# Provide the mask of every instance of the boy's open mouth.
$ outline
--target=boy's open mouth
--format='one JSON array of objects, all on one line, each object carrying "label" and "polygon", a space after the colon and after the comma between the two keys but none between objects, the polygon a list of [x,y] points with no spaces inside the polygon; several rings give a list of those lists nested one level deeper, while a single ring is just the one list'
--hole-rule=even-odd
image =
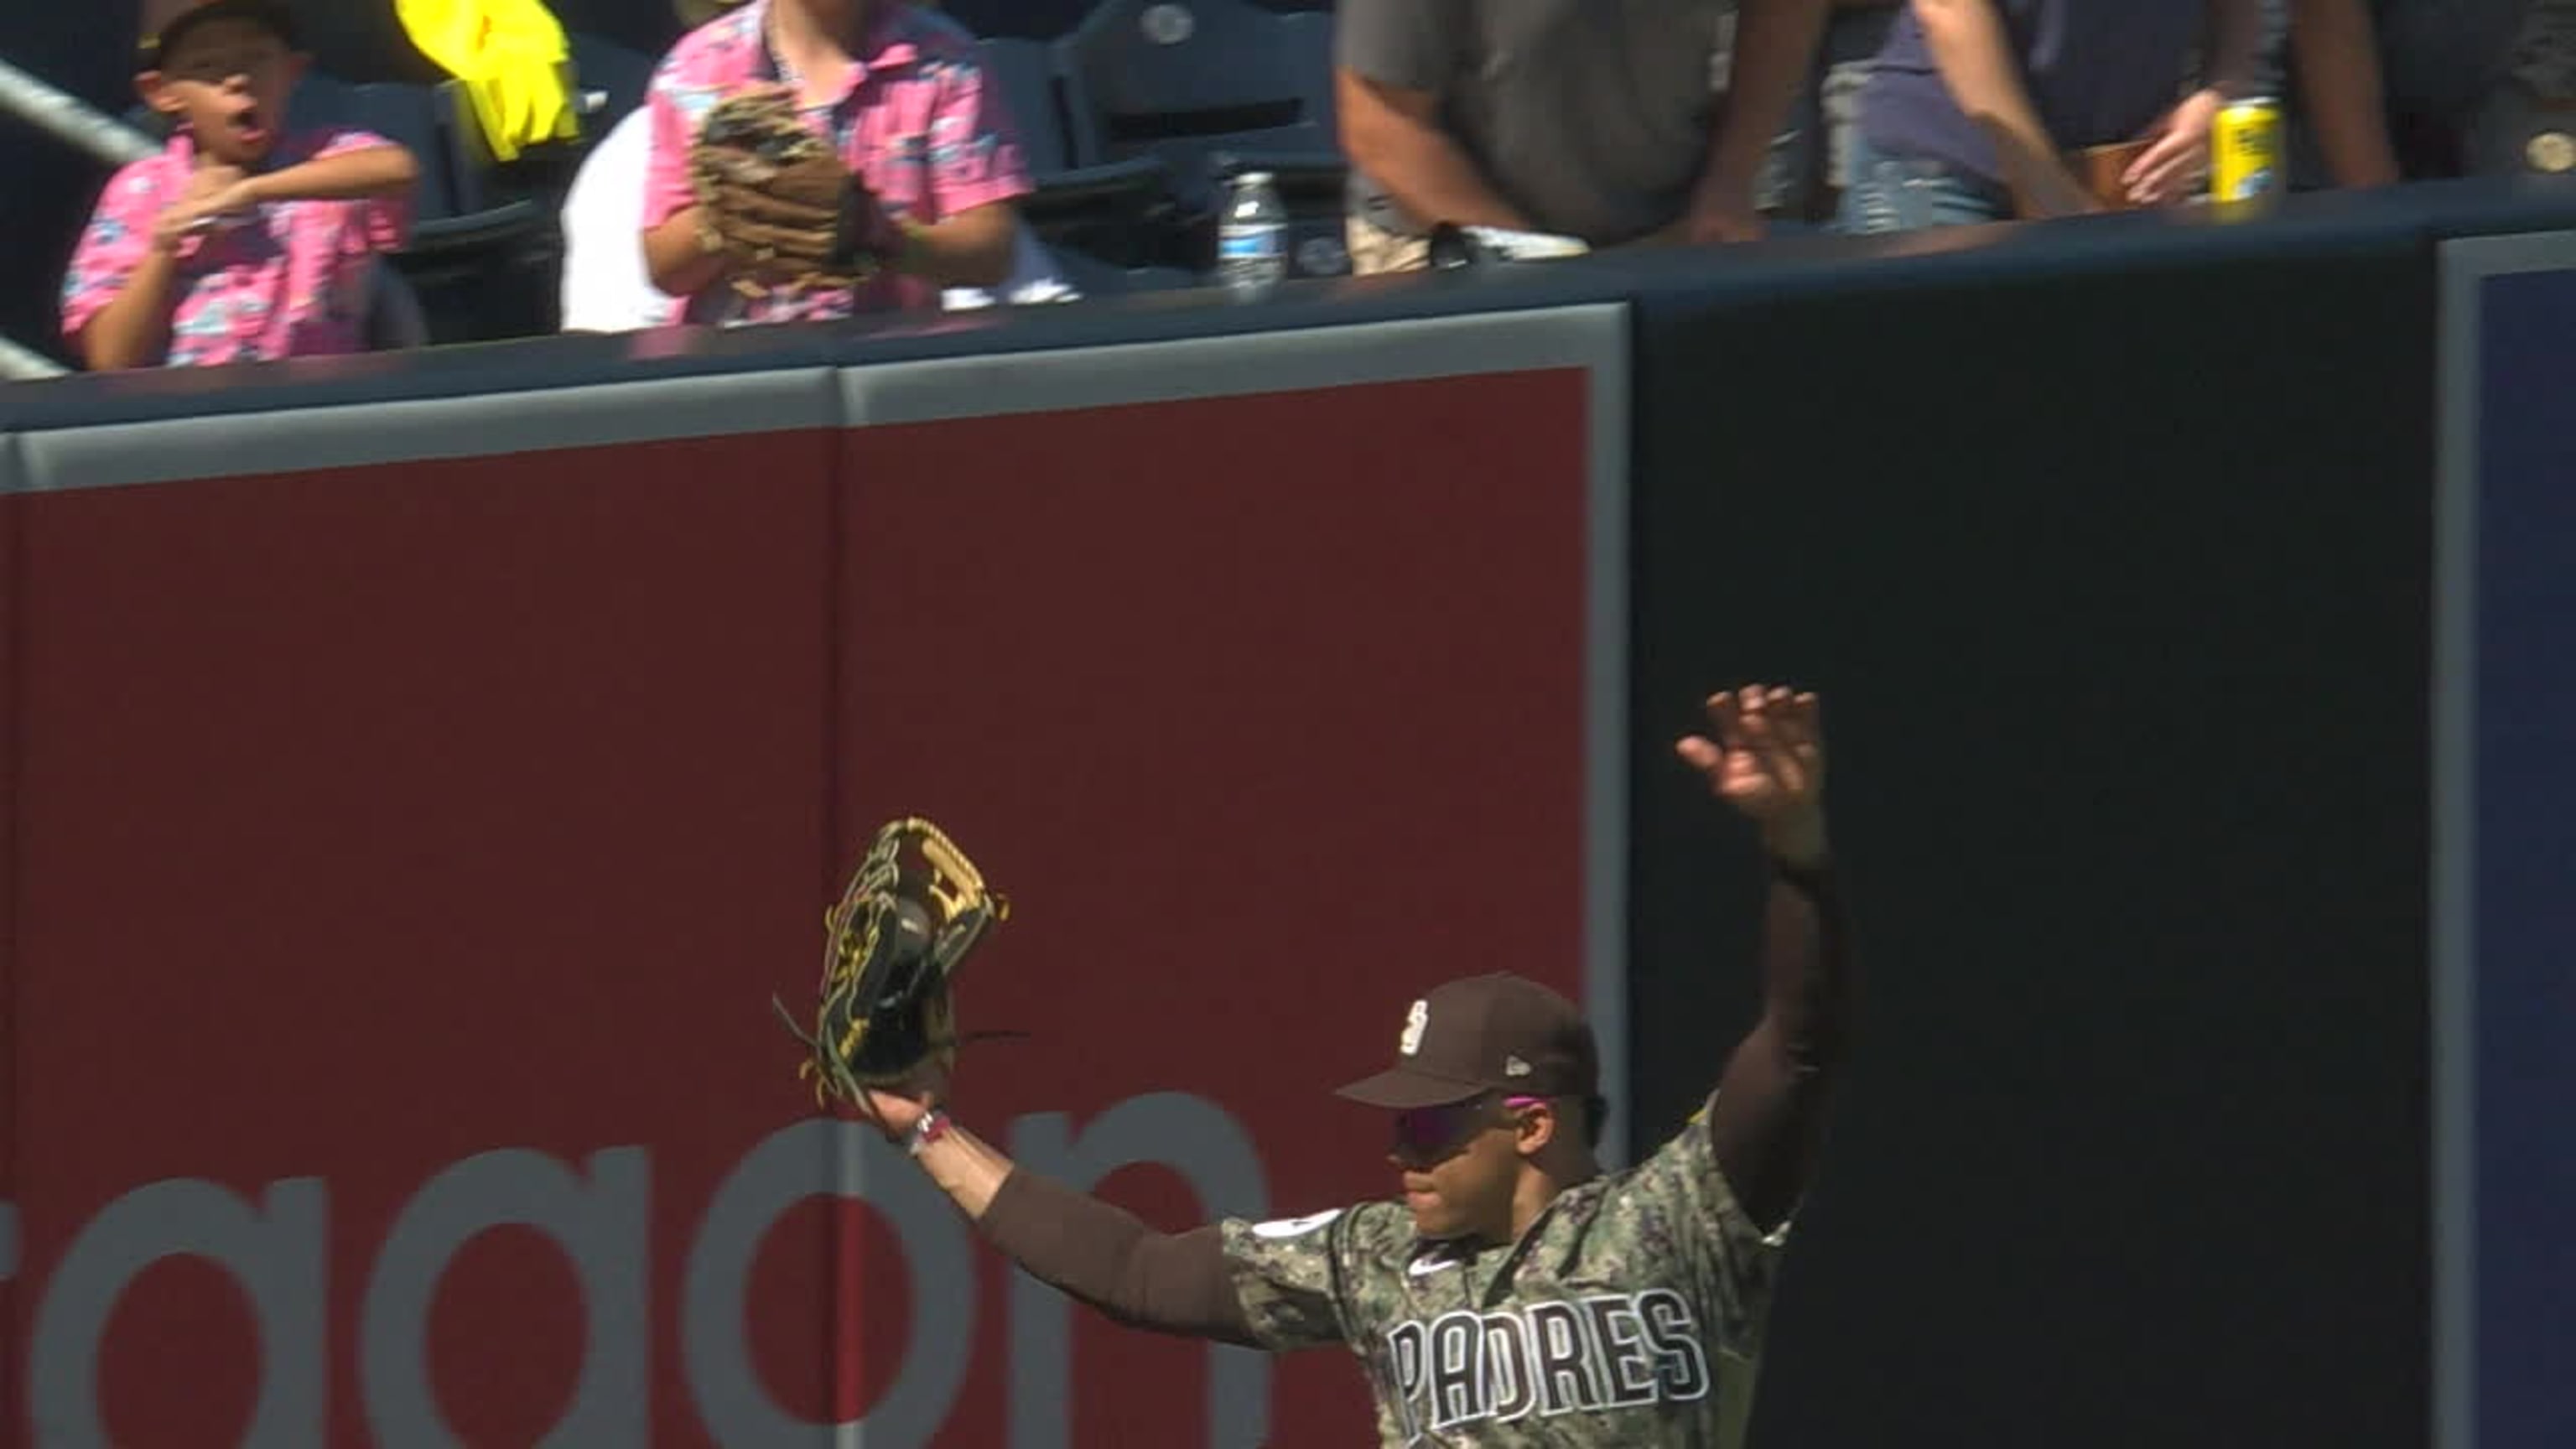
[{"label": "boy's open mouth", "polygon": [[267,139],[269,133],[260,107],[254,102],[245,102],[237,108],[228,111],[224,119],[224,127],[227,134],[236,140],[253,144]]}]

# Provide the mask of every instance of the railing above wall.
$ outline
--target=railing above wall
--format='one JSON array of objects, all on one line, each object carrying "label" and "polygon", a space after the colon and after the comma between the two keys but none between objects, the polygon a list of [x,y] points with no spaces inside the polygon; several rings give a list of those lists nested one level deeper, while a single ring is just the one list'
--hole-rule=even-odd
[{"label": "railing above wall", "polygon": [[40,354],[0,335],[0,379],[15,381],[38,380],[65,375],[67,370]]},{"label": "railing above wall", "polygon": [[[0,59],[0,111],[54,137],[107,165],[121,165],[151,154],[157,149],[150,136],[22,69]],[[23,381],[62,376],[68,371],[41,353],[0,335],[0,379]]]},{"label": "railing above wall", "polygon": [[22,69],[0,59],[0,111],[48,133],[103,162],[119,165],[150,155],[157,149],[149,136]]}]

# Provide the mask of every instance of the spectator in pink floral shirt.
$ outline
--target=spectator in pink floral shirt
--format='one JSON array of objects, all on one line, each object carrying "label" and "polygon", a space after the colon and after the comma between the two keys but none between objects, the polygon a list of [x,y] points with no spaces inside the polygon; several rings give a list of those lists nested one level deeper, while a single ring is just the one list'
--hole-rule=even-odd
[{"label": "spectator in pink floral shirt", "polygon": [[[687,35],[661,64],[649,94],[651,140],[646,187],[644,248],[650,279],[666,294],[685,299],[684,320],[701,323],[775,323],[898,309],[936,310],[944,287],[995,287],[1010,273],[1018,231],[1015,199],[1032,189],[1015,130],[997,89],[987,86],[971,36],[951,21],[901,0],[754,0]],[[706,244],[711,233],[691,188],[687,159],[707,111],[728,94],[767,84],[793,88],[809,128],[834,142],[854,177],[905,237],[892,266],[857,286],[746,299],[729,285],[728,262]]]},{"label": "spectator in pink floral shirt", "polygon": [[208,0],[180,11],[145,47],[137,88],[152,108],[173,122],[173,137],[163,153],[131,163],[112,177],[73,258],[63,289],[64,336],[94,370],[214,364],[361,351],[377,255],[400,245],[407,234],[417,163],[405,149],[361,132],[280,132],[305,57],[296,53],[291,17],[277,0]]}]

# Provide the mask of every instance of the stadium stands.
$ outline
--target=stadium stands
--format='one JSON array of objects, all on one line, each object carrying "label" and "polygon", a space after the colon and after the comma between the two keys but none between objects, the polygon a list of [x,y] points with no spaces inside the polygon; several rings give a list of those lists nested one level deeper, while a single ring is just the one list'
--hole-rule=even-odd
[{"label": "stadium stands", "polygon": [[[1146,6],[1125,0],[963,0],[940,7],[986,39],[986,57],[1022,127],[1039,190],[1026,206],[1033,225],[1088,295],[1189,284],[1212,252],[1216,185],[1231,168],[1256,164],[1278,174],[1292,210],[1292,241],[1302,274],[1334,274],[1348,269],[1339,234],[1341,175],[1331,113],[1329,0],[1206,0],[1158,9],[1154,24],[1185,15],[1188,34],[1166,46],[1144,34]],[[680,33],[668,0],[556,0],[552,7],[568,30],[585,139],[536,148],[508,164],[496,162],[456,89],[407,37],[390,4],[292,0],[316,69],[299,91],[298,118],[362,126],[406,143],[423,161],[417,237],[394,262],[419,298],[431,341],[483,340],[552,331],[561,244],[556,214],[586,146],[642,101],[658,56]],[[93,168],[0,224],[21,263],[4,278],[6,323],[19,341],[61,354],[48,322],[61,265],[105,171]],[[85,99],[148,126],[125,84],[131,28],[97,39],[88,67],[55,43],[40,58],[52,70],[86,75]]]},{"label": "stadium stands", "polygon": [[[1038,189],[1024,207],[1032,225],[1088,295],[1189,284],[1208,266],[1222,178],[1255,167],[1274,173],[1290,212],[1293,266],[1300,276],[1337,275],[1349,269],[1341,228],[1345,166],[1335,141],[1331,0],[946,0],[939,7],[984,38],[984,58],[1019,122]],[[424,161],[419,237],[395,262],[421,296],[434,341],[480,340],[553,331],[561,250],[557,213],[587,146],[643,101],[653,66],[681,29],[668,0],[553,0],[569,36],[585,138],[536,148],[504,165],[480,142],[471,108],[405,35],[390,3],[293,0],[317,65],[298,103],[302,114],[367,126],[412,144]],[[87,169],[75,183],[37,188],[0,223],[0,256],[21,259],[0,277],[0,325],[20,342],[60,351],[49,324],[59,269],[104,170]],[[1874,44],[1884,14],[1867,8],[1839,10],[1818,67],[1820,83],[1801,98],[1786,161],[1809,204],[1791,204],[1788,215],[1828,214],[1834,163],[1818,143],[1839,81]],[[68,75],[85,75],[97,103],[116,111],[131,105],[121,63],[83,65],[59,38],[35,46],[1,26],[0,36]],[[122,31],[97,44],[131,46]]]}]

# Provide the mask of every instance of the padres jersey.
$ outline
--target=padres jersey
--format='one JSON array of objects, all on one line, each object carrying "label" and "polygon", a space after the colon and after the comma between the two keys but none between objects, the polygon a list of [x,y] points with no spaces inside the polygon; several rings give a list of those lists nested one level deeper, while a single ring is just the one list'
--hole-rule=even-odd
[{"label": "padres jersey", "polygon": [[1387,1200],[1280,1222],[1224,1224],[1225,1253],[1251,1330],[1263,1347],[1277,1351],[1346,1342],[1371,1375],[1382,1442],[1389,1446],[1735,1449],[1742,1441],[1785,1227],[1765,1237],[1744,1213],[1718,1170],[1703,1114],[1643,1164],[1564,1191],[1517,1244],[1470,1251],[1418,1238],[1404,1204]]}]

